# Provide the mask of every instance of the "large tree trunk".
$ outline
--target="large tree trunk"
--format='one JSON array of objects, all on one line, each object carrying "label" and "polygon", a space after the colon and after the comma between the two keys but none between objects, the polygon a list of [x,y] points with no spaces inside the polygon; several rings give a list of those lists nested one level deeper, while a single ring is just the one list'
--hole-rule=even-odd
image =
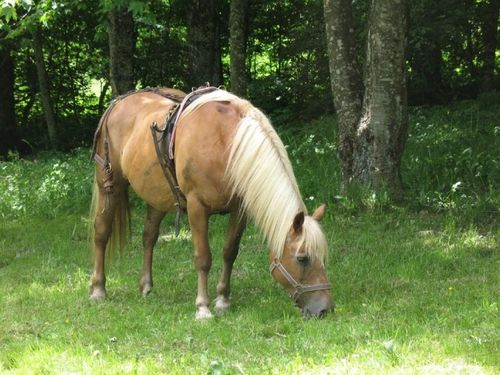
[{"label": "large tree trunk", "polygon": [[[367,42],[364,82],[364,90],[360,83],[362,79],[355,60],[352,16],[349,0],[325,0],[324,5],[334,103],[338,114],[339,130],[339,154],[342,166],[344,188],[353,183],[360,184],[377,190],[386,189],[397,199],[402,196],[402,187],[400,175],[400,164],[407,134],[405,59],[406,36],[408,17],[406,0],[382,0],[372,1]],[[362,105],[359,98],[363,98]]]},{"label": "large tree trunk", "polygon": [[134,88],[134,77],[133,58],[135,50],[136,39],[136,35],[133,17],[131,13],[125,9],[115,7],[108,13],[109,27],[108,33],[109,41],[110,65],[110,77],[113,96],[117,96],[126,93]]},{"label": "large tree trunk", "polygon": [[14,67],[14,63],[8,43],[0,43],[0,71],[2,72],[0,75],[0,155],[5,156],[7,155],[9,150],[16,150],[19,145],[19,134],[17,130],[15,114],[14,87],[15,74]]},{"label": "large tree trunk", "polygon": [[355,161],[353,175],[364,184],[371,184],[375,189],[386,188],[396,197],[401,197],[402,189],[400,173],[400,163],[407,135],[407,113],[405,56],[408,14],[406,0],[378,0],[372,2],[370,13],[370,25],[367,44],[367,64],[364,99],[362,117],[358,126],[355,148]]},{"label": "large tree trunk", "polygon": [[217,19],[217,1],[213,0],[195,0],[190,2],[188,14],[188,44],[190,59],[190,76],[188,84],[195,88],[208,82],[212,85],[217,86],[222,84],[222,72],[221,57],[219,41],[219,31]]},{"label": "large tree trunk", "polygon": [[35,61],[37,70],[38,80],[40,92],[40,96],[47,126],[50,144],[53,149],[57,148],[58,141],[57,138],[57,133],[55,119],[50,95],[49,82],[43,55],[43,45],[41,31],[39,27],[36,27],[32,33],[34,51],[35,53]]},{"label": "large tree trunk", "polygon": [[237,95],[242,96],[246,96],[247,80],[246,59],[247,41],[248,37],[247,28],[248,0],[232,0],[231,2],[229,23],[230,33],[230,38],[229,42],[230,48],[230,71],[231,91]]}]

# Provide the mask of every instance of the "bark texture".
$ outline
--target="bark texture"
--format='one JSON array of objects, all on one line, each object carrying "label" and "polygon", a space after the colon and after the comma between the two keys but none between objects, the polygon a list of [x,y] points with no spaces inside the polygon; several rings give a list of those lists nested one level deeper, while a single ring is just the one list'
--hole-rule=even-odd
[{"label": "bark texture", "polygon": [[219,29],[217,19],[217,1],[213,0],[192,0],[190,4],[188,12],[188,44],[190,59],[190,77],[188,84],[193,87],[197,87],[208,82],[212,85],[217,86],[222,84],[222,69],[220,48],[219,41]]},{"label": "bark texture", "polygon": [[119,8],[114,8],[108,13],[109,27],[108,32],[110,60],[110,77],[113,96],[117,96],[126,93],[134,88],[134,74],[133,57],[135,52],[136,36],[134,21],[132,15],[128,10]]},{"label": "bark texture", "polygon": [[8,43],[0,43],[0,71],[2,72],[0,75],[0,155],[4,156],[7,155],[8,151],[17,149],[19,145],[19,134],[17,130],[15,114],[14,87],[15,76],[14,67],[14,63]]},{"label": "bark texture", "polygon": [[248,0],[232,0],[230,8],[230,17],[229,21],[230,33],[230,38],[229,42],[230,48],[230,71],[231,91],[237,95],[242,96],[246,96],[247,80],[246,62],[247,40],[248,36],[247,29]]},{"label": "bark texture", "polygon": [[400,164],[407,133],[405,55],[408,15],[406,0],[379,0],[371,2],[368,36],[367,39],[364,81],[355,59],[354,29],[350,1],[346,0],[325,0],[324,5],[328,47],[330,60],[330,71],[334,102],[338,114],[339,132],[339,155],[342,166],[344,188],[353,183],[369,186],[376,190],[387,189],[396,200],[402,196],[402,187],[400,173]]},{"label": "bark texture", "polygon": [[57,148],[58,143],[56,126],[54,113],[52,105],[52,101],[50,95],[50,91],[48,75],[46,70],[43,52],[43,44],[41,31],[39,27],[36,27],[32,33],[32,38],[35,55],[35,62],[37,71],[40,94],[43,109],[48,131],[49,141],[52,148]]},{"label": "bark texture", "polygon": [[361,115],[363,86],[362,81],[361,68],[357,60],[357,52],[355,41],[351,0],[324,0],[324,7],[327,43],[328,47],[331,87],[338,120],[339,133],[338,148],[338,156],[341,162],[342,180],[345,188],[353,175],[354,156],[354,146],[356,135],[356,129]]}]

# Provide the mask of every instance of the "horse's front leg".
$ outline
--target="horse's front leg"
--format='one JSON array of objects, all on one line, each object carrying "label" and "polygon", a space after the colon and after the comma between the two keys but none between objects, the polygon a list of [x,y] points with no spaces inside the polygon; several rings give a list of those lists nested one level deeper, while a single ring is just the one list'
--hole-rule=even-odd
[{"label": "horse's front leg", "polygon": [[150,292],[153,286],[152,271],[153,248],[157,241],[159,234],[159,227],[161,222],[165,215],[165,212],[156,209],[148,205],[146,218],[144,223],[143,240],[144,251],[143,266],[140,279],[139,286],[140,293],[145,296]]},{"label": "horse's front leg", "polygon": [[229,221],[226,240],[224,245],[223,258],[224,262],[221,274],[217,287],[217,295],[215,309],[220,313],[224,312],[229,309],[230,305],[229,297],[230,293],[230,280],[234,262],[238,254],[240,240],[246,225],[246,220],[237,210],[232,212]]},{"label": "horse's front leg", "polygon": [[209,213],[207,209],[198,199],[194,198],[188,197],[187,202],[187,209],[192,235],[192,239],[194,247],[194,260],[195,266],[198,276],[198,282],[196,304],[197,309],[196,316],[197,320],[213,318],[209,309],[208,284],[208,274],[211,267],[212,259],[208,239],[208,225]]}]

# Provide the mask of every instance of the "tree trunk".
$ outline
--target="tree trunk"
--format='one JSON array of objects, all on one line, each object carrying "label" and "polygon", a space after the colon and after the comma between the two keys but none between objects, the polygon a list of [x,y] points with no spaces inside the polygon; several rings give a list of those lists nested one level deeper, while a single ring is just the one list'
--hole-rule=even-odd
[{"label": "tree trunk", "polygon": [[36,27],[32,33],[34,51],[35,53],[35,61],[37,70],[38,80],[40,92],[40,96],[47,126],[50,144],[53,149],[57,148],[58,141],[57,138],[57,133],[55,119],[50,95],[49,82],[43,55],[43,45],[41,31],[39,27]]},{"label": "tree trunk", "polygon": [[190,59],[190,76],[188,84],[195,88],[208,82],[212,85],[217,86],[222,84],[222,73],[221,56],[219,42],[219,29],[217,23],[217,9],[215,0],[195,0],[190,2],[188,14],[188,44]]},{"label": "tree trunk", "polygon": [[110,85],[108,81],[106,81],[102,87],[101,90],[98,101],[98,113],[103,113],[104,111],[104,103],[106,95]]},{"label": "tree trunk", "polygon": [[354,156],[353,152],[357,125],[359,121],[362,105],[362,78],[360,65],[357,60],[357,49],[355,43],[354,27],[351,0],[324,0],[324,9],[329,61],[331,87],[338,120],[339,135],[338,146],[338,156],[341,163],[342,181],[342,189],[345,190],[353,174]]},{"label": "tree trunk", "polygon": [[229,42],[230,48],[230,71],[231,91],[237,95],[242,96],[246,96],[247,78],[246,61],[247,39],[248,39],[247,26],[248,0],[232,0],[231,2],[229,23],[230,33],[230,38]]},{"label": "tree trunk", "polygon": [[372,185],[376,189],[387,188],[394,197],[398,198],[402,197],[402,189],[400,173],[400,163],[407,135],[407,113],[405,56],[408,14],[406,0],[378,0],[372,2],[370,13],[370,25],[367,44],[367,69],[365,75],[365,90],[362,114],[357,130],[353,176],[364,184]]},{"label": "tree trunk", "polygon": [[342,166],[343,187],[356,183],[378,190],[387,189],[394,199],[399,199],[402,195],[402,187],[400,173],[400,165],[407,134],[405,61],[406,36],[408,17],[407,0],[378,0],[371,3],[363,89],[361,74],[356,65],[352,16],[349,0],[325,0],[324,5],[330,64],[331,80],[335,106],[338,114],[339,130],[339,154]]},{"label": "tree trunk", "polygon": [[113,96],[117,96],[134,89],[134,76],[133,59],[135,50],[136,38],[135,26],[132,14],[128,10],[115,7],[108,14],[109,27],[108,31],[110,60],[110,78]]},{"label": "tree trunk", "polygon": [[495,61],[495,55],[497,48],[497,31],[499,16],[499,12],[500,2],[497,0],[490,0],[489,3],[484,5],[484,12],[482,25],[482,32],[484,48],[483,55],[483,61],[481,85],[481,92],[487,92],[495,89],[495,70],[496,66]]},{"label": "tree trunk", "polygon": [[0,43],[0,70],[3,74],[0,74],[0,155],[5,156],[7,155],[9,150],[14,150],[18,149],[20,141],[16,123],[14,93],[14,82],[15,78],[14,63],[8,43]]}]

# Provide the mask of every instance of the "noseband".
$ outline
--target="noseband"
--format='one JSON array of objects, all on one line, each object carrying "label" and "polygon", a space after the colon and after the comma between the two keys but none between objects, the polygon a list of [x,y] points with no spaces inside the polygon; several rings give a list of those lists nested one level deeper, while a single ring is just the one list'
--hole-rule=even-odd
[{"label": "noseband", "polygon": [[287,280],[291,284],[294,289],[293,295],[291,296],[296,304],[302,294],[309,292],[317,291],[322,290],[330,290],[331,288],[329,283],[322,284],[308,285],[304,285],[296,281],[292,276],[284,267],[278,258],[274,258],[273,262],[271,264],[269,269],[271,274],[277,268]]}]

